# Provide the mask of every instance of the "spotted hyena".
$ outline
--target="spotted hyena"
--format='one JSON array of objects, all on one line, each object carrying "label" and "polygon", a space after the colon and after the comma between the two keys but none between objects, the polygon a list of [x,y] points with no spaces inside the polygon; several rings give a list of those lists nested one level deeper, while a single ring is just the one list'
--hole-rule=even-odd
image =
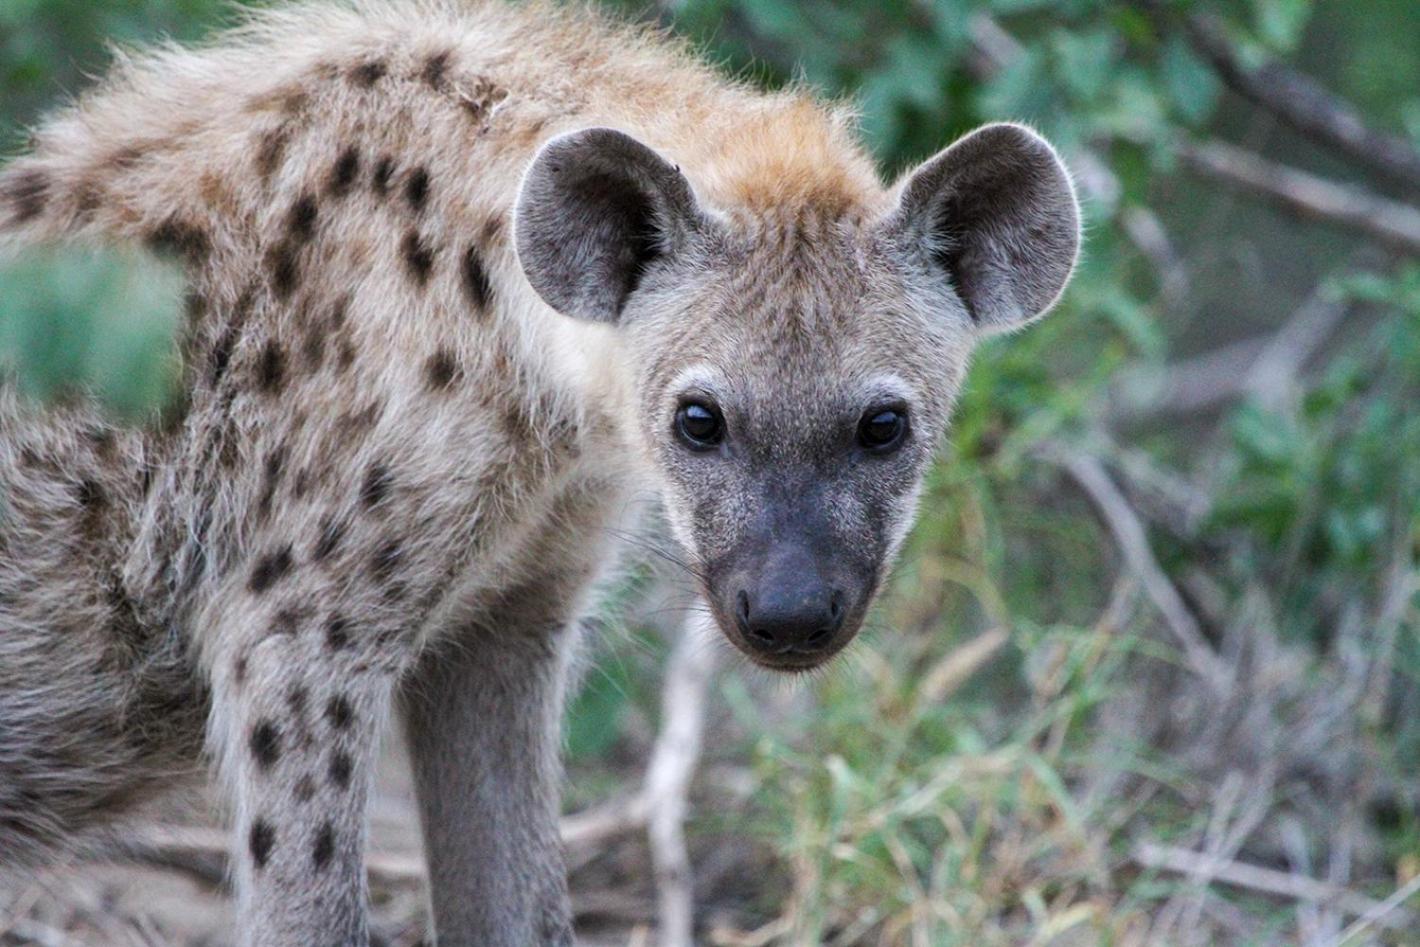
[{"label": "spotted hyena", "polygon": [[234,871],[244,942],[265,945],[365,944],[364,813],[377,732],[397,709],[413,746],[439,943],[518,947],[571,941],[557,831],[557,726],[572,634],[638,495],[656,492],[725,636],[756,664],[789,671],[816,666],[849,643],[909,526],[920,483],[977,340],[1041,316],[1064,288],[1076,255],[1079,220],[1070,182],[1051,147],[1021,125],[983,127],[886,187],[855,137],[850,113],[797,90],[769,95],[721,78],[667,38],[554,6],[454,0],[327,2],[266,11],[215,44],[124,59],[100,87],[38,128],[31,151],[0,172],[0,227],[13,243],[86,236],[143,242],[184,262],[189,290],[182,350],[185,395],[180,417],[145,430],[117,430],[77,408],[39,414],[5,400],[0,421],[0,860],[19,869],[89,840],[208,753],[234,803]]}]

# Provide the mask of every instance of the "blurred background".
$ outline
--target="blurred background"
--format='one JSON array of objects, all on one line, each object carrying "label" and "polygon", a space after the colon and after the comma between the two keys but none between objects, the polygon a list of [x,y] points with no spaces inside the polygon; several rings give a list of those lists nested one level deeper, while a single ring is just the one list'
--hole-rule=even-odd
[{"label": "blurred background", "polygon": [[[980,351],[894,584],[864,639],[829,672],[793,685],[745,669],[718,648],[686,645],[684,594],[648,563],[609,605],[569,720],[568,840],[579,926],[589,944],[852,945],[1420,945],[1420,24],[1415,0],[1212,0],[1122,3],[1028,0],[625,0],[617,9],[691,37],[727,70],[772,88],[797,79],[861,103],[863,133],[890,176],[985,120],[1024,119],[1061,144],[1084,198],[1088,241],[1072,290],[1048,321]],[[28,394],[47,401],[94,393],[115,416],[140,424],[171,397],[179,277],[140,255],[62,252],[7,260],[0,269],[0,360]],[[228,944],[219,831],[204,830],[202,802],[166,830],[135,841],[128,862],[70,866],[0,895],[0,944]],[[0,4],[0,146],[21,149],[28,125],[106,68],[106,44],[199,38],[235,17],[220,0],[3,0]],[[396,760],[383,782],[371,876],[381,939],[393,945],[419,942],[419,874],[407,794]]]}]

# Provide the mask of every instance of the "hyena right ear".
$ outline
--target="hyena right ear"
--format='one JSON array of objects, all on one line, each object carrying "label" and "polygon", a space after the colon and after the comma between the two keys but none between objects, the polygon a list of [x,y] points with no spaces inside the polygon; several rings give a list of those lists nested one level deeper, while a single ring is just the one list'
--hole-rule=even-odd
[{"label": "hyena right ear", "polygon": [[621,132],[607,128],[591,128],[556,137],[542,146],[525,175],[514,213],[515,244],[523,271],[534,290],[554,309],[568,316],[614,323],[648,267],[683,250],[710,223],[681,172],[646,145]]}]

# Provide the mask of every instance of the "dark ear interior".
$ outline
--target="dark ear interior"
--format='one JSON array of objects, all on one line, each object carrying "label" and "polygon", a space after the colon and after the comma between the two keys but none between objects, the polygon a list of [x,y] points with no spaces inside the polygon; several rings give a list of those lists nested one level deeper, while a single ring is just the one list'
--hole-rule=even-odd
[{"label": "dark ear interior", "polygon": [[555,138],[540,150],[525,176],[515,211],[515,242],[523,270],[533,288],[553,308],[569,316],[615,322],[648,268],[662,258],[682,251],[693,234],[705,227],[704,217],[683,174],[654,151],[622,132],[594,127]]},{"label": "dark ear interior", "polygon": [[1063,291],[1075,264],[1079,245],[1079,209],[1068,174],[1049,143],[1020,124],[996,124],[977,129],[913,171],[888,225],[908,249],[923,253],[945,275],[975,323],[985,331],[999,331],[1016,327],[1044,314]]}]

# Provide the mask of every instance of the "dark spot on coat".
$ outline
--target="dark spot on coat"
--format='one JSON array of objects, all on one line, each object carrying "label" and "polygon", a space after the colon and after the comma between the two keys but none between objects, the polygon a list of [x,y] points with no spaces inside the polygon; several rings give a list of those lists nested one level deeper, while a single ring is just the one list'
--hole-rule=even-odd
[{"label": "dark spot on coat", "polygon": [[202,293],[194,289],[189,288],[184,294],[183,304],[184,316],[187,321],[193,323],[200,321],[206,314],[208,310],[208,301]]},{"label": "dark spot on coat", "polygon": [[363,63],[352,68],[349,75],[351,79],[355,84],[365,88],[370,88],[387,74],[388,68],[384,61],[376,59]]},{"label": "dark spot on coat", "polygon": [[43,213],[48,202],[50,190],[50,181],[46,174],[38,170],[29,170],[17,175],[5,184],[3,196],[12,209],[12,222],[17,225],[29,223]]},{"label": "dark spot on coat", "polygon": [[288,452],[287,446],[283,444],[268,452],[263,465],[263,482],[262,491],[258,501],[258,513],[263,519],[269,514],[275,494],[281,484]]},{"label": "dark spot on coat", "polygon": [[296,797],[299,802],[308,802],[314,797],[316,789],[314,781],[309,775],[305,775],[300,778],[296,784],[294,792]]},{"label": "dark spot on coat", "polygon": [[347,195],[357,180],[360,169],[360,155],[358,149],[354,146],[347,146],[340,154],[331,172],[329,186],[330,193],[338,197]]},{"label": "dark spot on coat", "polygon": [[420,79],[433,90],[442,92],[447,90],[447,74],[453,52],[446,50],[430,56],[424,63],[420,72]]},{"label": "dark spot on coat", "polygon": [[389,156],[382,156],[377,162],[373,172],[371,186],[375,193],[380,196],[387,194],[392,176],[393,176],[395,163],[393,158]]},{"label": "dark spot on coat", "polygon": [[429,173],[426,168],[420,167],[411,173],[405,184],[405,196],[411,208],[417,212],[423,210],[426,205],[429,193],[430,183]]},{"label": "dark spot on coat", "polygon": [[388,495],[392,481],[392,474],[387,465],[376,461],[368,470],[360,492],[360,498],[363,505],[367,508],[372,508],[380,504]]},{"label": "dark spot on coat", "polygon": [[105,167],[118,171],[124,171],[132,169],[145,158],[145,150],[137,145],[127,145],[112,153],[104,162]]},{"label": "dark spot on coat", "polygon": [[319,536],[312,552],[312,560],[316,562],[323,561],[333,554],[338,547],[345,533],[346,525],[343,521],[327,515],[322,521]]},{"label": "dark spot on coat", "polygon": [[303,685],[295,685],[287,692],[287,704],[293,716],[298,719],[303,716],[309,699],[309,690]]},{"label": "dark spot on coat", "polygon": [[275,842],[275,832],[272,826],[263,819],[257,819],[252,825],[249,832],[249,849],[256,868],[260,869],[265,867]]},{"label": "dark spot on coat", "polygon": [[418,232],[412,230],[406,233],[401,246],[402,255],[411,276],[418,285],[423,286],[427,283],[433,268],[433,252]]},{"label": "dark spot on coat", "polygon": [[470,247],[464,257],[462,269],[463,284],[471,302],[480,313],[486,312],[492,299],[493,290],[489,277],[480,255],[476,247]]},{"label": "dark spot on coat", "polygon": [[249,581],[249,589],[254,593],[263,593],[289,572],[292,566],[291,547],[287,545],[260,558],[253,569]]},{"label": "dark spot on coat", "polygon": [[338,695],[331,698],[327,704],[326,713],[327,718],[333,728],[340,731],[346,731],[350,729],[354,720],[354,711],[347,697],[343,695]]},{"label": "dark spot on coat", "polygon": [[235,327],[228,327],[218,339],[209,353],[208,362],[208,370],[209,382],[214,386],[219,383],[230,363],[231,356],[237,340],[237,332]]},{"label": "dark spot on coat", "polygon": [[486,249],[495,245],[501,239],[505,224],[501,215],[489,216],[485,223],[480,236],[481,245]]},{"label": "dark spot on coat", "polygon": [[274,615],[269,630],[269,634],[275,636],[284,636],[293,637],[298,633],[301,616],[300,610],[289,607],[280,610]]},{"label": "dark spot on coat", "polygon": [[318,217],[318,207],[313,196],[306,194],[299,198],[292,206],[288,216],[287,226],[292,240],[298,244],[309,242],[313,238]]},{"label": "dark spot on coat", "polygon": [[325,340],[321,327],[313,322],[306,327],[301,350],[310,371],[314,372],[319,370],[324,360]]},{"label": "dark spot on coat", "polygon": [[254,759],[261,770],[268,770],[279,761],[281,753],[281,733],[271,720],[262,720],[253,728],[249,741],[249,747]]},{"label": "dark spot on coat", "polygon": [[267,256],[267,265],[272,287],[278,298],[284,299],[289,298],[296,288],[299,280],[299,262],[298,247],[288,240],[282,240],[269,250]]},{"label": "dark spot on coat", "polygon": [[82,478],[75,486],[75,498],[82,509],[87,512],[101,511],[106,502],[105,494],[100,484],[92,478]]},{"label": "dark spot on coat", "polygon": [[281,164],[288,146],[291,133],[289,127],[282,125],[263,134],[258,144],[256,159],[256,164],[259,175],[263,181],[269,180],[275,173]]},{"label": "dark spot on coat", "polygon": [[372,556],[370,562],[371,573],[378,581],[385,582],[389,581],[400,564],[403,557],[403,550],[402,543],[398,540],[390,540],[379,547]]},{"label": "dark spot on coat", "polygon": [[332,651],[341,651],[350,645],[349,630],[349,623],[343,616],[335,615],[328,620],[325,630],[327,647]]},{"label": "dark spot on coat", "polygon": [[279,343],[275,339],[267,340],[258,364],[258,385],[261,391],[267,394],[273,394],[280,390],[284,378],[285,368],[285,354]]},{"label": "dark spot on coat", "polygon": [[82,181],[75,187],[74,196],[75,209],[78,220],[82,223],[90,222],[102,204],[103,196],[102,188],[93,181]]},{"label": "dark spot on coat", "polygon": [[453,383],[460,373],[460,369],[454,353],[446,348],[439,348],[425,363],[425,375],[429,388],[434,391],[444,391],[451,387]]},{"label": "dark spot on coat", "polygon": [[353,761],[347,752],[337,751],[332,754],[329,762],[328,773],[330,780],[337,788],[348,789],[350,785],[353,771]]},{"label": "dark spot on coat", "polygon": [[526,406],[519,401],[515,401],[505,405],[500,415],[500,423],[505,437],[510,441],[516,444],[525,444],[534,439],[535,433]]},{"label": "dark spot on coat", "polygon": [[352,436],[364,434],[374,427],[383,415],[384,405],[380,400],[374,400],[361,409],[348,411],[338,419],[339,426]]},{"label": "dark spot on coat", "polygon": [[121,576],[115,572],[110,578],[106,592],[106,598],[111,616],[111,629],[116,639],[133,647],[141,646],[145,637],[143,625],[133,601],[123,584]]},{"label": "dark spot on coat", "polygon": [[339,368],[342,372],[347,371],[353,366],[356,358],[356,353],[355,348],[352,342],[349,338],[342,338],[339,343],[337,359]]},{"label": "dark spot on coat", "polygon": [[350,304],[350,297],[347,295],[340,298],[334,305],[331,311],[329,319],[330,326],[332,331],[338,331],[344,327],[347,317],[348,311]]},{"label": "dark spot on coat", "polygon": [[197,264],[207,258],[211,250],[210,241],[206,233],[198,227],[171,217],[148,235],[147,241],[149,246],[155,253],[177,255],[192,264]]},{"label": "dark spot on coat", "polygon": [[233,676],[235,683],[239,686],[244,684],[247,678],[249,669],[249,661],[247,655],[243,654],[237,657],[233,664]]},{"label": "dark spot on coat", "polygon": [[312,854],[314,868],[319,871],[325,868],[333,858],[335,843],[335,834],[333,825],[328,821],[323,824],[318,833],[314,843]]}]

